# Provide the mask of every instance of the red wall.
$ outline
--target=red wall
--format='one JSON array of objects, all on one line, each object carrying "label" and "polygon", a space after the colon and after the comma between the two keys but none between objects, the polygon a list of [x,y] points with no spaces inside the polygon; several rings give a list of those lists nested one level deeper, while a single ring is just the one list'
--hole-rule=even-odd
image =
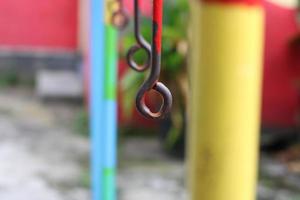
[{"label": "red wall", "polygon": [[299,51],[295,51],[295,49],[291,48],[291,41],[297,36],[299,36],[299,27],[296,20],[297,12],[296,7],[295,9],[282,7],[269,2],[265,1],[266,15],[266,31],[265,48],[264,71],[262,114],[263,123],[267,127],[274,127],[281,126],[285,127],[294,126],[295,124],[299,124],[300,98],[300,72]]},{"label": "red wall", "polygon": [[[152,13],[152,9],[151,11],[152,5],[152,4],[151,0],[140,0],[140,5],[142,14],[148,16],[150,16]],[[134,10],[134,1],[132,0],[124,0],[124,5],[125,5],[127,10],[130,14],[131,15],[133,16]]]},{"label": "red wall", "polygon": [[77,46],[77,0],[0,0],[0,46],[23,47],[60,48],[75,49]]}]

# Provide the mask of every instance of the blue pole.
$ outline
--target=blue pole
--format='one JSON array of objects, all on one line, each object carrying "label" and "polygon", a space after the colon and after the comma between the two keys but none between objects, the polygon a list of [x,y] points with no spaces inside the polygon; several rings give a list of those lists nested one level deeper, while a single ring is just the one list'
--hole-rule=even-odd
[{"label": "blue pole", "polygon": [[91,86],[90,95],[90,118],[91,140],[91,166],[92,200],[104,200],[103,181],[103,176],[105,152],[104,150],[105,146],[105,140],[103,139],[105,136],[105,128],[106,122],[104,112],[104,100],[103,96],[104,90],[104,52],[105,54],[104,45],[104,0],[91,0],[90,9],[90,21],[91,19],[90,28],[90,75]]},{"label": "blue pole", "polygon": [[91,124],[92,146],[92,180],[93,200],[116,200],[116,185],[115,181],[116,171],[117,137],[117,105],[116,101],[117,85],[117,31],[105,18],[104,6],[106,2],[105,0],[91,0],[91,39],[90,43],[91,49],[91,109]]}]

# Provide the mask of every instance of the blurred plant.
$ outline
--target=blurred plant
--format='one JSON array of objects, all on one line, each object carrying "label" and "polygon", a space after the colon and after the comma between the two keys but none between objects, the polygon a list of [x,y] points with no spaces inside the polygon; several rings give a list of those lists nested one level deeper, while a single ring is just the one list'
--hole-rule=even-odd
[{"label": "blurred plant", "polygon": [[[172,114],[170,117],[171,125],[166,134],[165,143],[168,149],[172,148],[178,140],[179,136],[183,133],[183,126],[185,118],[184,116],[186,103],[186,95],[188,88],[188,83],[186,75],[186,65],[188,44],[187,43],[188,6],[188,2],[185,0],[166,0],[164,7],[163,38],[162,43],[163,48],[162,51],[162,64],[161,81],[165,83],[171,90],[174,97],[174,102],[172,110]],[[124,94],[122,102],[126,117],[132,116],[133,107],[135,99],[135,95],[141,84],[147,74],[141,74],[129,69],[121,82],[121,88]],[[125,33],[122,40],[123,44],[121,54],[125,60],[127,51],[135,42],[132,25],[131,23],[130,32]],[[141,31],[144,37],[149,41],[151,41],[152,31],[151,19],[143,18],[141,24]],[[135,60],[140,63],[144,62],[146,53],[141,51],[135,54]]]},{"label": "blurred plant", "polygon": [[12,87],[19,86],[33,88],[35,84],[35,80],[32,78],[25,75],[26,76],[22,76],[21,74],[14,70],[7,70],[9,71],[5,71],[0,74],[0,87]]},{"label": "blurred plant", "polygon": [[91,180],[91,173],[89,169],[90,168],[86,168],[85,170],[81,172],[80,176],[79,185],[84,188],[90,188],[91,186],[91,182],[90,184]]},{"label": "blurred plant", "polygon": [[74,128],[76,133],[78,133],[78,134],[86,137],[89,136],[89,117],[88,112],[83,109],[77,113],[75,117],[74,124]]},{"label": "blurred plant", "polygon": [[0,85],[1,87],[14,86],[18,85],[20,82],[19,78],[16,72],[10,71],[12,72],[2,73],[1,72],[0,79]]}]

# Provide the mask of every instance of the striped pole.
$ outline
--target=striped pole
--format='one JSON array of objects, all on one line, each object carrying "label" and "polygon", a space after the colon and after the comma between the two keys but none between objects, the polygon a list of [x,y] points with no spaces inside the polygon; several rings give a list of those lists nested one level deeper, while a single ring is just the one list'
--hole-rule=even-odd
[{"label": "striped pole", "polygon": [[192,15],[191,24],[191,46],[192,50],[190,75],[192,87],[192,92],[190,104],[190,118],[188,154],[189,164],[189,187],[192,200],[256,200],[256,185],[259,139],[261,87],[263,43],[263,11],[260,0],[199,0],[191,2]]},{"label": "striped pole", "polygon": [[106,23],[105,16],[105,0],[91,0],[91,4],[90,8],[91,12],[90,52],[91,72],[91,97],[90,110],[92,150],[91,160],[92,176],[92,200],[112,200],[116,199],[115,178],[116,154],[116,134],[117,130],[116,125],[116,64],[117,57],[116,50],[116,40],[117,34],[115,29],[110,25]]},{"label": "striped pole", "polygon": [[112,23],[111,17],[113,16],[112,9],[109,9],[109,4],[110,0],[106,0],[106,6],[105,13],[106,11],[105,24],[105,59],[104,57],[105,65],[105,70],[104,83],[105,87],[104,92],[105,105],[106,129],[105,131],[106,133],[104,141],[105,141],[105,151],[104,174],[104,181],[103,179],[104,187],[104,200],[116,200],[116,185],[115,181],[116,175],[117,139],[117,103],[116,99],[117,93],[117,69],[118,51],[117,47],[118,37],[118,32],[116,28]]}]

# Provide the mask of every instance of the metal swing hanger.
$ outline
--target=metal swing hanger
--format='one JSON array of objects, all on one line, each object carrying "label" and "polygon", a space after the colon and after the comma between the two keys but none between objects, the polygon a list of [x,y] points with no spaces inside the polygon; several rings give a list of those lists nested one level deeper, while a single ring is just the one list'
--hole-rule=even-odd
[{"label": "metal swing hanger", "polygon": [[[161,69],[161,51],[162,29],[163,7],[163,0],[153,0],[152,35],[152,46],[145,40],[140,31],[140,7],[139,0],[134,0],[134,31],[136,40],[136,44],[129,49],[127,56],[128,65],[133,69],[139,72],[143,72],[150,68],[150,74],[140,88],[137,94],[136,99],[136,106],[138,111],[144,116],[148,118],[155,119],[162,118],[170,112],[172,104],[172,95],[170,91],[163,83],[159,82],[159,78]],[[162,104],[158,112],[152,112],[145,102],[145,94],[150,91],[153,90],[160,94],[162,98]],[[145,51],[147,55],[147,59],[143,65],[138,65],[133,57],[136,52],[141,49]]]},{"label": "metal swing hanger", "polygon": [[113,10],[111,17],[111,22],[114,26],[120,30],[122,30],[126,28],[129,22],[129,18],[124,8],[123,0],[114,0],[116,1],[112,1],[109,6],[110,6],[110,9]]}]

